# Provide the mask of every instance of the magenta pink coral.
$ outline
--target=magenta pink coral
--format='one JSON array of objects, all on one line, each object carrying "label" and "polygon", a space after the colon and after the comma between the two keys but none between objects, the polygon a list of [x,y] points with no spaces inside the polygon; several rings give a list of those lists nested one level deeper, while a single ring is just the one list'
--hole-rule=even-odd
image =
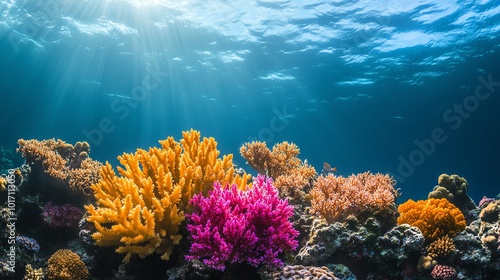
[{"label": "magenta pink coral", "polygon": [[281,252],[293,250],[298,246],[296,238],[299,234],[288,219],[293,215],[293,207],[285,200],[281,200],[276,189],[272,183],[272,178],[260,175],[253,180],[253,187],[245,191],[238,190],[236,185],[222,187],[219,182],[214,183],[214,188],[206,198],[200,194],[193,197],[191,201],[194,211],[188,217],[191,221],[187,228],[191,236],[192,245],[186,258],[190,260],[201,260],[209,267],[220,270],[224,270],[227,264],[236,263],[247,263],[253,266],[258,266],[262,264],[273,266],[280,266],[284,263],[277,257]]}]

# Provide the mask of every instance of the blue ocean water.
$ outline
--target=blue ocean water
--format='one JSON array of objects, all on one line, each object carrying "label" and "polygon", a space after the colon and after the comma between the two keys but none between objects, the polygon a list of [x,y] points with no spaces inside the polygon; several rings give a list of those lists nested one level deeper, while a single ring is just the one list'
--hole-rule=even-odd
[{"label": "blue ocean water", "polygon": [[31,1],[0,0],[0,145],[15,147],[18,138],[37,139],[59,138],[71,143],[84,140],[91,144],[91,158],[116,164],[118,155],[154,145],[168,136],[181,137],[181,131],[193,128],[201,131],[202,135],[215,137],[223,154],[233,153],[237,164],[251,171],[237,152],[242,143],[254,140],[266,141],[269,146],[282,141],[294,141],[301,149],[301,158],[306,159],[320,171],[324,160],[337,168],[342,176],[366,171],[390,173],[397,179],[402,195],[399,201],[426,198],[441,173],[456,174],[466,178],[470,184],[469,195],[477,201],[484,195],[497,196],[500,149],[500,112],[500,3],[496,1],[454,1],[450,0],[390,1],[363,0],[355,1],[299,0],[223,1],[102,0],[72,1],[67,0]]}]

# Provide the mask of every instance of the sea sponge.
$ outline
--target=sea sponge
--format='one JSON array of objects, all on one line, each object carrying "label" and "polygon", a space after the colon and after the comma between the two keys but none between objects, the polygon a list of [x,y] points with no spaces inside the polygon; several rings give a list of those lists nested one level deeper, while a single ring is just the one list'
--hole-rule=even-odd
[{"label": "sea sponge", "polygon": [[484,222],[494,223],[500,219],[500,200],[496,200],[491,202],[482,209],[479,215],[479,218]]},{"label": "sea sponge", "polygon": [[62,249],[55,252],[48,260],[47,275],[47,279],[52,280],[86,280],[89,276],[89,272],[87,268],[83,262],[78,255],[70,250]]},{"label": "sea sponge", "polygon": [[428,256],[421,256],[419,259],[417,267],[417,270],[420,271],[429,270],[433,268],[437,263],[437,261],[433,260],[432,257]]},{"label": "sea sponge", "polygon": [[459,207],[466,201],[466,194],[469,186],[466,179],[455,174],[451,175],[445,174],[441,174],[438,178],[438,185],[429,193],[428,198],[445,198]]},{"label": "sea sponge", "polygon": [[405,224],[418,227],[421,231],[427,241],[431,242],[441,237],[446,236],[453,237],[457,234],[465,229],[466,225],[464,216],[459,209],[445,198],[437,199],[432,198],[425,200],[420,200],[416,202],[411,199],[399,206],[398,209],[400,216],[397,221],[398,225]]}]

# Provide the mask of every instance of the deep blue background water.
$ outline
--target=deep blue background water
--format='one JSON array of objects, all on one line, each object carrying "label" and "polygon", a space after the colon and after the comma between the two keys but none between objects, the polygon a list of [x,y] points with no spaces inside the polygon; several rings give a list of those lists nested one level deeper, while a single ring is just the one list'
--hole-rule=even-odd
[{"label": "deep blue background water", "polygon": [[[500,7],[498,1],[387,1],[157,1],[10,1],[0,0],[0,145],[15,147],[18,138],[59,138],[72,143],[83,140],[91,142],[91,158],[116,164],[116,155],[152,146],[168,136],[181,137],[181,131],[193,128],[201,131],[202,135],[215,137],[223,154],[233,153],[237,164],[250,170],[238,153],[241,143],[252,140],[267,141],[269,145],[286,140],[294,142],[301,148],[301,158],[306,159],[320,171],[324,160],[337,167],[340,175],[369,171],[394,174],[403,195],[399,203],[409,198],[423,199],[436,183],[440,173],[459,174],[470,182],[469,194],[477,201],[484,195],[495,196],[499,193],[498,172],[500,167],[499,84],[487,87],[480,80],[500,81]],[[457,112],[457,105],[465,105],[464,114]],[[425,142],[425,152],[415,142]],[[440,136],[431,141],[433,134],[441,132]],[[481,100],[475,95],[480,86]]]}]

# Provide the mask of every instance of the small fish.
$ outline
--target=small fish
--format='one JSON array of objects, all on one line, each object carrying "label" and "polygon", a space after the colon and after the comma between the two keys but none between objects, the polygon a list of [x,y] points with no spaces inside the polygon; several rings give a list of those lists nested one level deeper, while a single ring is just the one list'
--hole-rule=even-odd
[{"label": "small fish", "polygon": [[132,97],[118,94],[116,94],[110,93],[105,95],[112,97],[116,97],[124,99],[133,99]]},{"label": "small fish", "polygon": [[394,116],[390,116],[390,118],[395,119],[399,119],[400,120],[404,119],[404,117],[396,115],[392,115]]},{"label": "small fish", "polygon": [[337,167],[333,167],[333,168],[326,162],[323,163],[323,168],[322,173],[327,173],[325,174],[333,173],[337,172]]}]

